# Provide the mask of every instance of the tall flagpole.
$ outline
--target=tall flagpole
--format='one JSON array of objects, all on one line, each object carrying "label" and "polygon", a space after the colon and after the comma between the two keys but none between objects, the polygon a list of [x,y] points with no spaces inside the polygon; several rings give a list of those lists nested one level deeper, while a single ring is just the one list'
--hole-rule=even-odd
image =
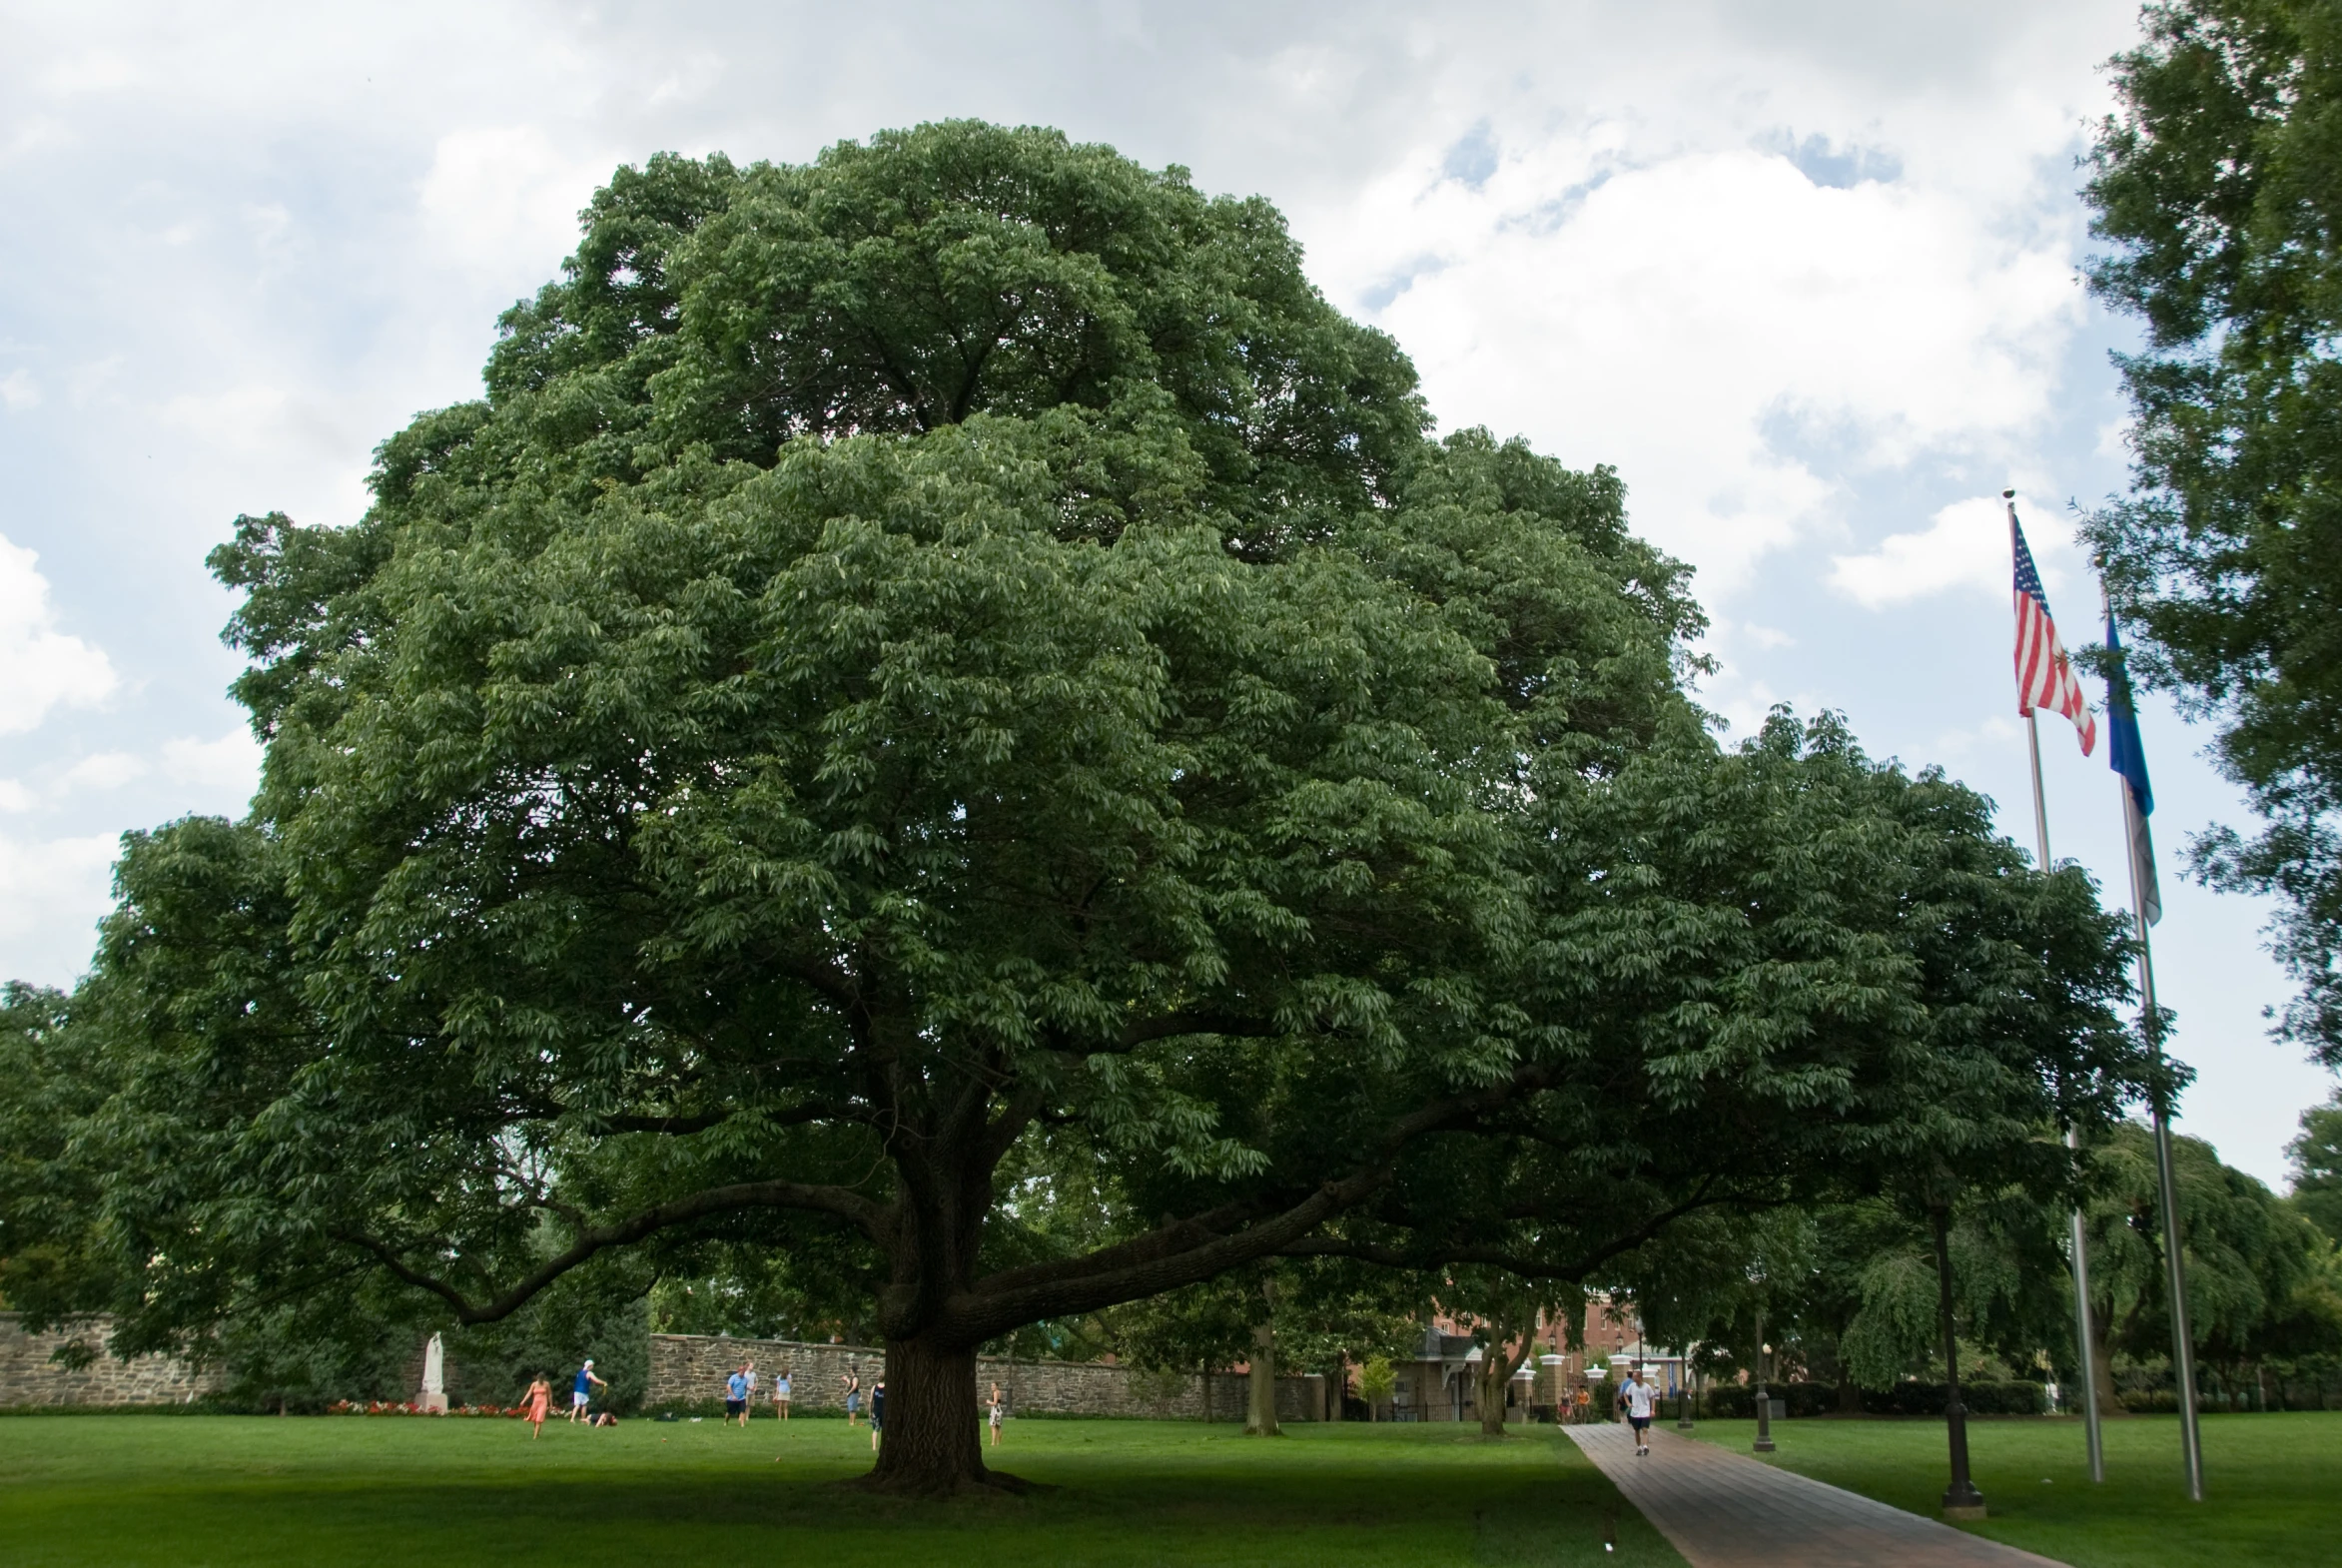
[{"label": "tall flagpole", "polygon": [[[2203,1501],[2203,1468],[2177,1188],[2167,1094],[2158,1086],[2153,1103],[2153,1128],[2177,1396],[2186,1484],[2190,1500]],[[2148,869],[2141,862],[2146,826],[2129,779],[2118,773],[2133,902],[2134,929],[2138,946],[2137,968],[2143,1027],[2158,1068],[2162,1060],[2160,1021],[2155,998],[2150,942]],[[2102,605],[2108,600],[2101,582]]]},{"label": "tall flagpole", "polygon": [[[2104,1482],[2104,1459],[2087,1254],[2087,1231],[2083,1210],[2078,1204],[2069,1211],[2069,1249],[2074,1292],[2079,1375],[2082,1386],[2085,1440],[2090,1476],[2094,1483]],[[2051,868],[2035,714],[2028,710],[2025,716],[2030,761],[2039,864],[2045,873]],[[2065,1135],[2068,1151],[2079,1152],[2079,1131],[2069,1126]]]},{"label": "tall flagpole", "polygon": [[[2185,1474],[2190,1500],[2203,1501],[2203,1469],[2172,1143],[2167,1095],[2158,1087],[2153,1104],[2153,1127],[2171,1323]],[[2134,926],[2138,942],[2138,970],[2143,1022],[2158,1065],[2162,1057],[2142,881],[2134,854],[2132,872]],[[2126,829],[2136,832],[2137,808],[2125,783],[2123,793]]]},{"label": "tall flagpole", "polygon": [[[2077,1204],[2069,1213],[2069,1249],[2074,1291],[2078,1365],[2083,1392],[2086,1452],[2092,1482],[2104,1483],[2104,1459],[2089,1287],[2086,1222],[2082,1210]],[[2025,713],[2039,870],[2045,875],[2052,870],[2035,712],[2028,706]],[[2003,495],[2009,519],[2012,557],[2017,537],[2012,490]],[[2065,1134],[2068,1151],[2079,1152],[2079,1132],[2070,1126]]]}]

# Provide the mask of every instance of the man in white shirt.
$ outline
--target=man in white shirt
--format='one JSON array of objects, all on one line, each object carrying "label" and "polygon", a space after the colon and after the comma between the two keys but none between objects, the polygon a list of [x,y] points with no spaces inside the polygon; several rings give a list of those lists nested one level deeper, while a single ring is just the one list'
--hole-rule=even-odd
[{"label": "man in white shirt", "polygon": [[1651,1424],[1654,1400],[1651,1390],[1642,1380],[1640,1367],[1630,1372],[1630,1380],[1625,1391],[1628,1419],[1635,1435],[1637,1456],[1647,1456],[1649,1452],[1648,1431]]}]

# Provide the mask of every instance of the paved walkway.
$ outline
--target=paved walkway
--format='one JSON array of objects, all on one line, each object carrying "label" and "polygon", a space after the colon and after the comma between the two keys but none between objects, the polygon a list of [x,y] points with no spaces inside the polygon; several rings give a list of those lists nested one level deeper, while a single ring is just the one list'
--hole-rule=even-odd
[{"label": "paved walkway", "polygon": [[1651,1456],[1637,1458],[1629,1429],[1620,1423],[1566,1427],[1568,1433],[1636,1508],[1675,1546],[1692,1568],[2058,1568],[2051,1560],[1952,1529],[1948,1526],[1654,1425]]}]

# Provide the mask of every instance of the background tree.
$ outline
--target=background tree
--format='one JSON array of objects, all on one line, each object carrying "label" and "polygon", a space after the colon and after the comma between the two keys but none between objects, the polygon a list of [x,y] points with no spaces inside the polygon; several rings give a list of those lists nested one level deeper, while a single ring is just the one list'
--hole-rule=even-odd
[{"label": "background tree", "polygon": [[214,565],[246,597],[230,629],[267,763],[247,822],[191,819],[130,839],[82,1015],[118,1089],[79,1134],[99,1171],[125,1348],[185,1339],[280,1295],[376,1269],[460,1324],[502,1322],[549,1289],[704,1274],[728,1247],[783,1251],[840,1296],[860,1294],[887,1346],[891,1417],[877,1483],[926,1491],[984,1484],[972,1358],[1001,1337],[1301,1257],[1576,1282],[1705,1208],[1785,1202],[1940,1145],[1982,1152],[2048,1122],[2104,1120],[2140,1080],[2108,1005],[2122,988],[2118,934],[2077,877],[2030,874],[1971,792],[1869,762],[1837,724],[1776,720],[1750,748],[1721,755],[1676,683],[1697,618],[1678,567],[1627,532],[1620,486],[1470,430],[1431,444],[1404,357],[1315,296],[1274,213],[1042,132],[955,123],[839,147],[804,169],[660,159],[597,195],[566,277],[508,316],[483,401],[424,415],[382,447],[369,516],[346,531],[247,518]]},{"label": "background tree", "polygon": [[2338,1094],[2325,1105],[2305,1111],[2300,1118],[2301,1133],[2287,1148],[2293,1167],[2292,1186],[2294,1203],[2331,1239],[2342,1240],[2342,1094]]},{"label": "background tree", "polygon": [[1391,1397],[1397,1385],[1397,1372],[1389,1355],[1376,1354],[1368,1357],[1361,1363],[1358,1382],[1359,1396],[1367,1407],[1369,1420],[1379,1419],[1379,1410]]},{"label": "background tree", "polygon": [[76,1149],[73,1140],[114,1087],[88,1049],[89,1037],[71,1032],[68,998],[52,990],[11,983],[0,989],[0,1305],[23,1314],[29,1328],[46,1328],[110,1303],[117,1278],[112,1248],[103,1230],[99,1169]]},{"label": "background tree", "polygon": [[2342,12],[2332,0],[2178,0],[2145,8],[2146,42],[2112,62],[2120,110],[2100,127],[2084,194],[2094,211],[2093,232],[2112,247],[2089,271],[2098,296],[2141,319],[2148,338],[2141,354],[2116,358],[2133,403],[2134,490],[2088,518],[2084,532],[2104,561],[2116,606],[2137,622],[2141,674],[2221,725],[2214,753],[2266,821],[2257,838],[2219,829],[2197,843],[2198,864],[2216,885],[2275,893],[2284,908],[2275,948],[2303,987],[2284,1027],[2330,1064],[2342,1065],[2342,370],[2335,351],[2342,312]]},{"label": "background tree", "polygon": [[1537,1350],[1536,1331],[1567,1303],[1582,1310],[1583,1295],[1573,1284],[1558,1287],[1553,1280],[1528,1280],[1501,1269],[1461,1268],[1439,1281],[1436,1297],[1441,1307],[1474,1338],[1481,1355],[1473,1370],[1474,1407],[1484,1436],[1504,1437],[1510,1383]]},{"label": "background tree", "polygon": [[[2211,1145],[2182,1137],[2173,1145],[2186,1257],[2191,1327],[2203,1366],[2215,1372],[2232,1397],[2258,1362],[2277,1351],[2270,1339],[2297,1309],[2314,1315],[2324,1242],[2313,1227],[2253,1176],[2223,1165]],[[2117,1407],[2112,1368],[2116,1352],[2140,1363],[2160,1364],[2168,1354],[2170,1334],[2151,1133],[2135,1123],[2116,1126],[2093,1152],[2093,1195],[2083,1207],[2091,1244],[2093,1323],[2100,1333],[2101,1408]],[[2314,1324],[2306,1321],[2285,1332],[2314,1334]]]}]

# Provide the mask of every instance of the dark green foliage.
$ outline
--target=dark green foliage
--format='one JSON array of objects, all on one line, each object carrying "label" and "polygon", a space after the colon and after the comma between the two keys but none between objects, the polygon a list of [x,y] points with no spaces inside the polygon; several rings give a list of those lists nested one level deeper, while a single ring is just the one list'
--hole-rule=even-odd
[{"label": "dark green foliage", "polygon": [[347,532],[248,518],[214,566],[247,596],[229,635],[253,662],[238,688],[270,746],[254,815],[133,835],[81,1017],[121,1088],[85,1119],[129,1344],[163,1343],[373,1270],[417,1322],[500,1323],[562,1289],[673,1314],[694,1280],[735,1291],[722,1312],[872,1325],[888,1342],[899,1415],[884,1463],[926,1487],[979,1479],[972,1412],[920,1401],[960,1384],[979,1344],[1100,1344],[1117,1307],[1265,1270],[1325,1280],[1299,1331],[1358,1333],[1361,1267],[1502,1269],[1567,1286],[1597,1276],[1682,1217],[1876,1185],[1917,1161],[2052,1185],[2069,1176],[2044,1126],[2103,1123],[2144,1079],[2108,1007],[2123,988],[2118,930],[2078,874],[2032,875],[1971,791],[1866,759],[1838,723],[1776,719],[1750,748],[1722,755],[1677,683],[1698,618],[1681,568],[1627,532],[1621,486],[1472,430],[1429,443],[1405,359],[1315,296],[1275,215],[1048,134],[955,123],[874,139],[795,170],[660,158],[598,196],[567,275],[508,318],[485,402],[425,415],[383,445],[369,517]]},{"label": "dark green foliage", "polygon": [[2300,1118],[2301,1134],[2287,1147],[2293,1163],[2293,1202],[2321,1229],[2329,1240],[2342,1242],[2342,1095],[2338,1095],[2326,1105],[2305,1111]]},{"label": "dark green foliage", "polygon": [[118,1261],[100,1227],[100,1170],[77,1144],[77,1135],[114,1086],[87,1033],[72,1032],[68,999],[55,992],[10,982],[0,993],[0,1307],[19,1312],[34,1330],[111,1302]]},{"label": "dark green foliage", "polygon": [[[2174,1140],[2192,1330],[2197,1341],[2199,1364],[2221,1373],[2232,1385],[2248,1363],[2342,1350],[2342,1298],[2335,1297],[2333,1247],[2315,1228],[2258,1180],[2221,1163],[2209,1144],[2183,1137]],[[2103,1349],[2143,1360],[2168,1355],[2170,1333],[2151,1134],[2138,1124],[2123,1124],[2094,1152],[2095,1191],[2085,1210],[2090,1234],[2094,1313],[2107,1341]]]},{"label": "dark green foliage", "polygon": [[2090,275],[2099,295],[2145,321],[2148,348],[2119,362],[2136,412],[2134,493],[2092,515],[2085,531],[2105,562],[2116,605],[2139,621],[2143,673],[2222,725],[2215,753],[2267,821],[2256,839],[2221,830],[2198,843],[2199,863],[2217,885],[2275,893],[2285,908],[2276,948],[2304,987],[2285,1027],[2329,1062],[2342,1060],[2342,364],[2334,352],[2342,305],[2342,7],[2329,0],[2179,0],[2146,8],[2147,42],[2113,62],[2122,111],[2101,126],[2085,195],[2095,210],[2094,233],[2114,244]]}]

